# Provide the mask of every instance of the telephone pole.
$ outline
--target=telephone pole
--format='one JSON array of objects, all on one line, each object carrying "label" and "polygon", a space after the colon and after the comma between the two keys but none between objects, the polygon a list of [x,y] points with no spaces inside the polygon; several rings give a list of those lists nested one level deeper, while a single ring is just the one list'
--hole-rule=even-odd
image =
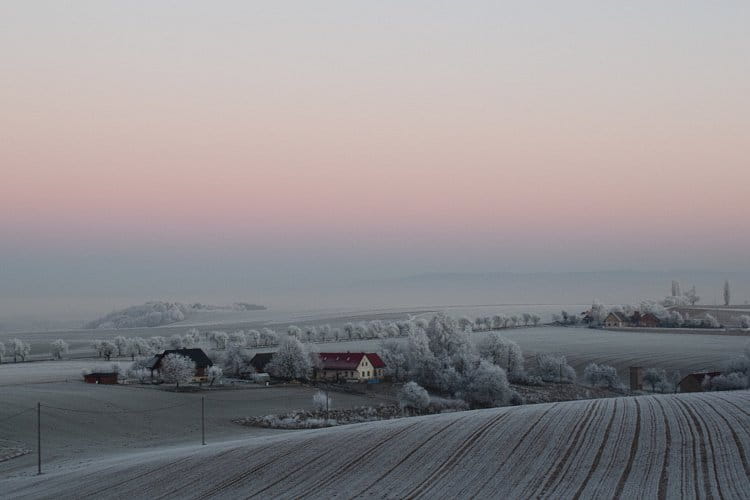
[{"label": "telephone pole", "polygon": [[202,396],[201,401],[201,417],[202,439],[202,445],[206,445],[205,436],[205,398],[206,397]]},{"label": "telephone pole", "polygon": [[38,475],[42,475],[41,466],[41,404],[39,401],[37,404],[37,449]]}]

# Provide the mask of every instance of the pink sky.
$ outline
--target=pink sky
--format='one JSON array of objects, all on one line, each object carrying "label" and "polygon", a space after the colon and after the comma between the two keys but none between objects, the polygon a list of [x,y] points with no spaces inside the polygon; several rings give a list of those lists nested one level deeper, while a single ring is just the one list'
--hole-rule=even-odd
[{"label": "pink sky", "polygon": [[461,2],[366,5],[347,2],[271,6],[232,1],[219,5],[188,2],[82,2],[73,4],[6,2],[0,7],[3,78],[0,94],[1,115],[0,247],[8,255],[101,252],[156,254],[172,248],[262,256],[314,252],[332,266],[348,248],[368,266],[375,257],[384,268],[497,269],[566,269],[668,266],[747,269],[750,120],[748,6],[744,1],[702,6],[700,2],[577,2],[540,8],[518,3],[477,2],[470,10]]}]

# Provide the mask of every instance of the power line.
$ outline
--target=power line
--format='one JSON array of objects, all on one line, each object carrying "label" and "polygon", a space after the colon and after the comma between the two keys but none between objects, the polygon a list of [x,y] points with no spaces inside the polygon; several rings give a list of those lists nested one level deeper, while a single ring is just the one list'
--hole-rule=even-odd
[{"label": "power line", "polygon": [[0,423],[11,419],[21,415],[27,412],[32,411],[36,408],[33,407],[32,408],[28,408],[12,415],[4,418],[0,419]]},{"label": "power line", "polygon": [[62,411],[91,414],[119,414],[142,413],[154,412],[186,406],[193,403],[191,402],[163,407],[140,410],[118,410],[114,411],[92,410],[75,409],[51,406],[45,404],[41,407]]}]

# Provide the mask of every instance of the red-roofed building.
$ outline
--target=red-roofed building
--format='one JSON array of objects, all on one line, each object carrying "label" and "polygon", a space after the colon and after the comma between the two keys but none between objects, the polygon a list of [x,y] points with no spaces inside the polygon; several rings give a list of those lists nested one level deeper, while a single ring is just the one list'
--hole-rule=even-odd
[{"label": "red-roofed building", "polygon": [[319,363],[316,370],[315,377],[320,380],[353,381],[364,381],[383,378],[385,364],[378,354],[360,352],[356,353],[346,352],[333,353],[319,353]]}]

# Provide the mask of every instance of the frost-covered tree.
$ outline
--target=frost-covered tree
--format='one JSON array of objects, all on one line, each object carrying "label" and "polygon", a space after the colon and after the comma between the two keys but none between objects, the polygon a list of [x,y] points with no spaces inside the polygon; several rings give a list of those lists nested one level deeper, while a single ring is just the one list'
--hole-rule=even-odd
[{"label": "frost-covered tree", "polygon": [[278,337],[276,331],[269,328],[263,328],[261,331],[261,342],[265,345],[274,345],[278,343]]},{"label": "frost-covered tree", "polygon": [[531,321],[531,314],[529,313],[523,313],[522,316],[522,318],[524,326],[528,326]]},{"label": "frost-covered tree", "polygon": [[320,327],[318,334],[318,341],[321,342],[325,342],[330,339],[332,338],[332,329],[330,324],[325,324]]},{"label": "frost-covered tree", "polygon": [[395,323],[391,322],[385,327],[384,334],[385,332],[385,337],[392,338],[398,337],[400,333],[400,331],[398,327]]},{"label": "frost-covered tree", "polygon": [[507,379],[506,372],[500,367],[485,360],[481,360],[470,373],[466,380],[466,383],[461,393],[464,399],[478,406],[493,406],[506,404],[510,397],[510,390]]},{"label": "frost-covered tree", "polygon": [[471,331],[473,323],[471,319],[465,316],[464,316],[458,319],[458,325],[461,330],[466,331]]},{"label": "frost-covered tree", "polygon": [[736,320],[741,329],[750,329],[750,315],[741,315]]},{"label": "frost-covered tree", "polygon": [[210,338],[213,343],[215,348],[221,350],[225,349],[227,345],[229,338],[228,334],[223,331],[214,331],[210,333]]},{"label": "frost-covered tree", "polygon": [[3,357],[5,356],[6,350],[5,344],[2,342],[0,342],[0,363],[4,362],[3,361]]},{"label": "frost-covered tree", "polygon": [[249,356],[244,351],[243,347],[238,344],[230,343],[227,347],[222,359],[223,368],[225,372],[237,377],[249,366],[250,360]]},{"label": "frost-covered tree", "polygon": [[101,351],[102,355],[106,360],[110,360],[113,355],[117,352],[117,346],[112,342],[105,340],[101,342]]},{"label": "frost-covered tree", "polygon": [[706,377],[703,381],[702,385],[704,390],[711,391],[716,391],[739,390],[748,388],[750,386],[748,377],[738,372],[735,372],[727,374],[723,374],[713,377]]},{"label": "frost-covered tree", "polygon": [[668,323],[671,326],[676,328],[682,326],[684,323],[684,318],[678,311],[674,310],[669,312]]},{"label": "frost-covered tree", "polygon": [[117,335],[113,340],[116,347],[118,357],[121,357],[125,355],[128,342],[128,339],[121,335]]},{"label": "frost-covered tree", "polygon": [[288,336],[281,341],[277,351],[273,356],[266,368],[267,372],[276,377],[284,379],[307,379],[312,369],[312,365],[309,357],[304,347],[296,337]]},{"label": "frost-covered tree", "polygon": [[350,340],[353,338],[354,332],[354,327],[353,323],[349,322],[344,325],[343,330],[344,335],[345,339]]},{"label": "frost-covered tree", "polygon": [[228,343],[236,345],[245,346],[247,343],[246,333],[242,330],[238,330],[233,332],[228,335]]},{"label": "frost-covered tree", "polygon": [[651,386],[652,393],[656,391],[657,387],[663,387],[668,381],[667,375],[665,370],[661,369],[653,368],[648,368],[644,373],[643,380]]},{"label": "frost-covered tree", "polygon": [[131,356],[131,360],[136,356],[144,356],[148,355],[151,349],[148,341],[141,337],[136,337],[131,339],[130,338],[127,348],[127,354]]},{"label": "frost-covered tree", "polygon": [[170,349],[182,349],[185,347],[184,344],[184,339],[181,335],[177,334],[172,334],[174,335],[170,336],[168,342]]},{"label": "frost-covered tree", "polygon": [[287,329],[287,335],[295,338],[300,339],[302,334],[302,330],[298,327],[294,325],[289,325]]},{"label": "frost-covered tree", "polygon": [[21,361],[26,361],[27,357],[30,353],[31,348],[29,344],[17,338],[15,338],[10,341],[10,349],[12,353],[14,360],[14,364],[20,358]]},{"label": "frost-covered tree", "polygon": [[695,286],[692,286],[690,290],[687,291],[684,295],[687,301],[693,306],[699,302],[701,298],[697,295]]},{"label": "frost-covered tree", "polygon": [[333,406],[333,400],[327,393],[322,391],[317,391],[313,396],[313,407],[318,411],[329,411]]},{"label": "frost-covered tree", "polygon": [[532,313],[531,316],[531,320],[534,326],[538,326],[541,321],[541,316],[535,313]]},{"label": "frost-covered tree", "polygon": [[222,368],[214,365],[209,367],[206,373],[207,379],[209,383],[209,386],[213,386],[215,383],[220,381],[223,376],[223,372]]},{"label": "frost-covered tree", "polygon": [[729,306],[731,302],[731,291],[730,284],[728,280],[726,280],[724,284],[723,291],[724,304],[725,306]]},{"label": "frost-covered tree", "polygon": [[607,308],[602,303],[597,300],[594,300],[591,307],[590,325],[595,327],[600,326],[603,324],[609,312]]},{"label": "frost-covered tree", "polygon": [[160,352],[164,350],[166,345],[166,339],[162,336],[156,336],[148,338],[148,343],[150,350],[150,352],[155,354]]},{"label": "frost-covered tree", "polygon": [[183,343],[185,348],[191,348],[195,346],[200,343],[200,334],[199,330],[195,328],[190,328],[186,333],[184,337]]},{"label": "frost-covered tree", "polygon": [[710,314],[706,313],[704,318],[702,322],[702,325],[706,328],[720,328],[721,326],[719,322],[715,317]]},{"label": "frost-covered tree", "polygon": [[63,354],[67,353],[69,348],[68,344],[62,339],[57,339],[50,344],[50,350],[51,354],[54,359],[62,359]]},{"label": "frost-covered tree", "polygon": [[485,338],[477,342],[477,351],[482,358],[504,369],[511,378],[523,376],[524,371],[524,360],[522,352],[518,344],[508,339],[501,336],[497,332],[492,332]]},{"label": "frost-covered tree", "polygon": [[380,355],[385,365],[384,371],[385,375],[396,381],[404,380],[408,372],[408,356],[406,346],[401,342],[394,340],[386,340],[381,344]]},{"label": "frost-covered tree", "polygon": [[593,386],[605,386],[611,388],[615,387],[620,384],[616,369],[612,366],[601,364],[591,363],[585,367],[583,375],[584,380],[589,384]]},{"label": "frost-covered tree", "polygon": [[195,363],[188,357],[175,353],[171,353],[163,358],[160,367],[160,375],[165,382],[170,383],[174,383],[177,389],[180,383],[186,383],[190,382],[195,374]]},{"label": "frost-covered tree", "polygon": [[564,382],[568,383],[574,381],[576,377],[576,372],[567,362],[565,356],[552,354],[540,354],[536,356],[536,362],[535,371],[537,375],[547,382]]},{"label": "frost-covered tree", "polygon": [[417,383],[412,381],[405,384],[399,392],[398,395],[399,404],[402,409],[407,409],[411,411],[415,411],[420,412],[427,408],[430,402],[430,397],[427,391]]}]

